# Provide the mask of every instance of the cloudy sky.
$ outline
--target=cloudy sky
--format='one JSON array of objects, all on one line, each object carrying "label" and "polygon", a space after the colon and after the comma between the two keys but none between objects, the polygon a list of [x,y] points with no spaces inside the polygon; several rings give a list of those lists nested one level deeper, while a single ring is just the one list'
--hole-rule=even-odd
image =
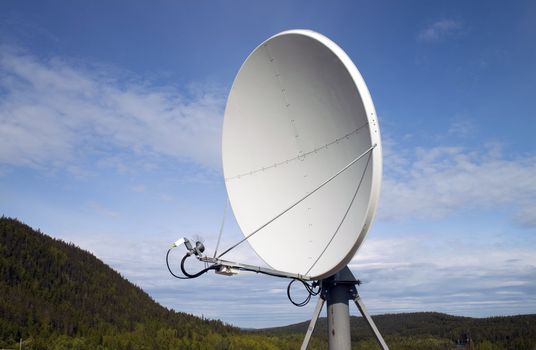
[{"label": "cloudy sky", "polygon": [[[261,41],[286,29],[307,28],[323,33],[339,44],[357,64],[372,94],[382,130],[384,153],[384,178],[377,218],[363,246],[349,266],[364,283],[359,291],[372,314],[417,311],[436,311],[478,317],[536,312],[536,30],[536,3],[529,1],[411,1],[407,2],[319,1],[108,2],[70,1],[1,1],[0,6],[0,214],[16,218],[52,236],[72,242],[93,253],[168,307],[246,327],[278,326],[309,319],[316,301],[300,309],[287,302],[285,280],[244,274],[232,278],[208,274],[193,281],[174,280],[165,269],[164,256],[169,244],[181,236],[201,237],[210,251],[214,248],[227,197],[221,171],[220,136],[227,93],[243,60]],[[222,246],[229,246],[242,237],[231,213],[227,216]],[[252,264],[260,261],[246,245],[228,256]]]}]

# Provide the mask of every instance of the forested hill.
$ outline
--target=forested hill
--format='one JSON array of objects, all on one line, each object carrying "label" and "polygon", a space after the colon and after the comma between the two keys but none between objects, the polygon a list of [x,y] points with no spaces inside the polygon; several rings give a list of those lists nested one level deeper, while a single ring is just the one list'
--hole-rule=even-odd
[{"label": "forested hill", "polygon": [[[536,314],[499,317],[477,318],[455,316],[434,312],[420,312],[416,313],[390,314],[374,316],[374,320],[381,332],[391,344],[408,344],[409,348],[416,348],[419,344],[428,343],[422,348],[434,348],[442,342],[448,347],[458,343],[467,343],[465,348],[478,349],[528,349],[532,350],[536,349]],[[353,343],[374,343],[371,332],[361,317],[351,317],[351,335]],[[263,330],[264,334],[280,335],[305,333],[309,322],[303,322],[283,327],[272,328]],[[325,338],[327,333],[327,318],[320,318],[315,328],[315,337]]]},{"label": "forested hill", "polygon": [[[145,348],[190,348],[208,338],[224,343],[239,331],[218,321],[205,320],[183,313],[179,313],[166,309],[154,301],[140,288],[132,284],[115,271],[91,254],[75,246],[45,235],[14,219],[2,217],[0,221],[0,348],[12,346],[22,338],[26,348],[89,348],[132,349],[134,345],[146,344]],[[167,341],[167,347],[156,343]]]}]

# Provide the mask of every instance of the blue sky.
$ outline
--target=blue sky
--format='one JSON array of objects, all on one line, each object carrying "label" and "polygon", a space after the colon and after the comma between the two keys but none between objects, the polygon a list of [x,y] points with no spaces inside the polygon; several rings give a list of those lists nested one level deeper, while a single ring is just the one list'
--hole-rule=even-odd
[{"label": "blue sky", "polygon": [[[315,302],[299,310],[286,301],[286,281],[244,274],[230,279],[210,274],[192,281],[175,281],[167,272],[163,260],[168,245],[182,235],[202,237],[209,249],[214,248],[226,198],[220,163],[220,136],[226,97],[234,77],[243,60],[261,41],[285,29],[306,28],[321,32],[339,44],[355,62],[368,84],[378,113],[384,145],[384,179],[377,217],[366,241],[349,266],[365,282],[359,290],[371,313],[433,311],[472,316],[536,313],[536,25],[536,3],[528,1],[409,1],[405,2],[303,1],[134,2],[4,1],[0,3],[0,214],[17,218],[57,238],[68,240],[94,253],[165,306],[247,327],[277,326],[309,319]],[[226,222],[223,247],[236,242],[242,236],[231,215]],[[228,257],[242,261],[261,262],[246,245]]]}]

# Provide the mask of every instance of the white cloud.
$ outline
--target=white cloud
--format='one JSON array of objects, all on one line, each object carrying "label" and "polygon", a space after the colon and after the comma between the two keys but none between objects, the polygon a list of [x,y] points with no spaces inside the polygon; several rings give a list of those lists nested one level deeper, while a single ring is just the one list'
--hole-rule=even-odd
[{"label": "white cloud", "polygon": [[536,204],[532,203],[532,205],[529,204],[521,208],[515,217],[516,221],[523,226],[530,227],[536,227]]},{"label": "white cloud", "polygon": [[97,159],[101,165],[107,162],[121,167],[131,163],[132,159],[140,159],[155,163],[164,158],[176,161],[191,161],[208,169],[219,170],[220,159],[219,144],[224,102],[222,91],[211,87],[191,89],[180,89],[168,86],[152,86],[103,67],[82,65],[57,58],[45,60],[34,57],[14,48],[2,47],[0,51],[0,164],[53,168],[84,168],[84,163]]},{"label": "white cloud", "polygon": [[444,19],[435,22],[429,25],[418,33],[417,38],[419,41],[428,42],[435,42],[440,40],[448,36],[452,35],[461,31],[462,27],[462,23],[458,21],[450,19]]},{"label": "white cloud", "polygon": [[369,239],[350,265],[358,278],[365,282],[361,288],[361,294],[371,310],[378,313],[389,312],[436,311],[469,316],[485,316],[533,312],[536,308],[536,258],[531,247],[515,247],[502,243],[499,250],[494,242],[481,242],[475,244],[468,240],[455,242],[452,238],[432,239],[432,235],[420,236],[413,234],[406,234],[403,238]]},{"label": "white cloud", "polygon": [[385,162],[385,173],[380,204],[379,216],[383,219],[440,218],[469,209],[493,209],[509,207],[504,212],[516,212],[515,219],[526,225],[534,224],[536,219],[536,156],[530,155],[514,158],[505,157],[497,147],[490,146],[477,149],[469,149],[462,147],[448,147],[416,148],[410,151],[398,149],[396,144],[386,143]]}]

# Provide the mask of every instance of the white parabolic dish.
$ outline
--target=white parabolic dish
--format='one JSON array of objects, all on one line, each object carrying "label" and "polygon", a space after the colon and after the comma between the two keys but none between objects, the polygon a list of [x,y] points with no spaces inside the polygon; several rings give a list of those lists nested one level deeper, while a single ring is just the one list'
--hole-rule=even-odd
[{"label": "white parabolic dish", "polygon": [[[223,168],[228,195],[234,214],[243,233],[247,236],[308,194],[312,194],[248,239],[254,250],[272,268],[317,279],[328,277],[342,268],[352,259],[367,233],[375,213],[381,181],[382,159],[379,128],[372,100],[363,78],[351,60],[341,48],[321,34],[307,30],[293,30],[280,33],[268,39],[254,50],[240,68],[229,95],[225,112],[222,141]],[[347,166],[349,167],[319,189],[318,187]]]}]

